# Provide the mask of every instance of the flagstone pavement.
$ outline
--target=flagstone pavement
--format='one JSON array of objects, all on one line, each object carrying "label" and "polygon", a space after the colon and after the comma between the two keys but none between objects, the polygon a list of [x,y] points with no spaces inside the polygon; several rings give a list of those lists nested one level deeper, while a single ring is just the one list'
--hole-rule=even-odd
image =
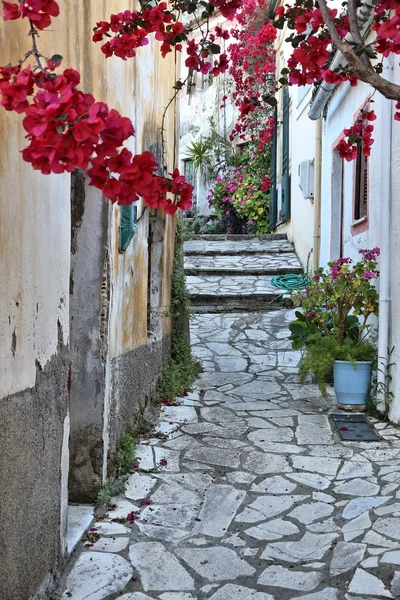
[{"label": "flagstone pavement", "polygon": [[[64,600],[254,600],[372,600],[400,597],[400,439],[394,426],[374,423],[383,440],[379,442],[341,442],[327,416],[335,405],[333,395],[323,400],[315,384],[300,385],[297,373],[298,353],[291,350],[287,340],[287,326],[293,311],[280,310],[275,312],[195,315],[191,325],[193,352],[203,361],[204,371],[180,405],[165,408],[157,429],[166,435],[165,441],[155,438],[139,444],[140,471],[130,476],[124,497],[115,498],[116,509],[92,526],[100,538],[92,545],[83,543],[60,596]],[[121,522],[131,512],[137,513],[133,523]]]}]

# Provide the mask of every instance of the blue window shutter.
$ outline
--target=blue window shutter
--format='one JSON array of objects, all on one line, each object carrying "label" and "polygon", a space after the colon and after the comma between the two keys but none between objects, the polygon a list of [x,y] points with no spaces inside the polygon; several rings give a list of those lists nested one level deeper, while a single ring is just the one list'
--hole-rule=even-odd
[{"label": "blue window shutter", "polygon": [[274,129],[273,133],[271,151],[270,174],[271,181],[270,196],[270,229],[272,230],[276,227],[277,223],[277,201],[276,178],[276,171],[277,149],[277,108],[275,108],[274,115]]},{"label": "blue window shutter", "polygon": [[119,245],[119,250],[122,254],[128,247],[134,235],[136,229],[137,217],[137,204],[136,202],[129,205],[122,205],[120,211]]},{"label": "blue window shutter", "polygon": [[290,98],[287,85],[283,90],[282,130],[282,190],[281,213],[282,222],[287,221],[290,217],[290,184],[289,161],[289,116]]}]

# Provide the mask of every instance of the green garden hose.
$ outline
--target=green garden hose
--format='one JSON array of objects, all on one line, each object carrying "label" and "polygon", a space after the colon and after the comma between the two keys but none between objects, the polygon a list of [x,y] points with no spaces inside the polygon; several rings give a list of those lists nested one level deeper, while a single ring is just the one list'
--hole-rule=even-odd
[{"label": "green garden hose", "polygon": [[272,277],[271,284],[275,287],[289,291],[303,289],[309,285],[309,280],[307,276],[300,275],[296,274],[288,274],[284,275],[280,275]]},{"label": "green garden hose", "polygon": [[285,295],[286,291],[291,291],[300,290],[306,288],[309,284],[309,278],[306,276],[295,274],[288,274],[284,275],[280,275],[272,277],[271,284],[275,287],[285,290],[282,294],[280,294],[272,300],[269,304],[276,302],[280,298]]}]

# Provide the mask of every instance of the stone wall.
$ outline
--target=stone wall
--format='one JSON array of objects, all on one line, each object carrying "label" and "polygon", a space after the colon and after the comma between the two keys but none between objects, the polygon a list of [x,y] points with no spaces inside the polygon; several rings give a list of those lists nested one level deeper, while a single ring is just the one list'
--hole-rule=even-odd
[{"label": "stone wall", "polygon": [[68,398],[69,362],[66,358],[66,348],[60,344],[57,354],[42,369],[37,365],[36,383],[33,387],[0,400],[0,487],[1,491],[0,512],[0,600],[27,600],[40,589],[42,594],[53,587],[63,563],[63,545],[65,521],[62,514],[66,507],[65,488],[60,485],[60,466],[63,461],[63,454],[68,438]]},{"label": "stone wall", "polygon": [[87,186],[84,175],[78,173],[73,176],[71,194],[71,240],[70,315],[70,345],[72,365],[71,402],[70,408],[71,418],[69,499],[74,502],[91,502],[97,497],[98,481],[102,479],[103,455],[103,408],[105,396],[105,377],[108,327],[107,318],[109,299],[109,290],[106,284],[107,278],[109,223],[109,203],[103,200],[97,190]]},{"label": "stone wall", "polygon": [[111,363],[111,385],[112,391],[110,404],[109,433],[109,457],[111,458],[116,448],[119,438],[128,430],[133,430],[142,422],[143,418],[149,419],[154,416],[155,409],[151,404],[151,398],[157,384],[157,380],[170,356],[170,335],[166,335],[160,340],[155,340],[113,359]]}]

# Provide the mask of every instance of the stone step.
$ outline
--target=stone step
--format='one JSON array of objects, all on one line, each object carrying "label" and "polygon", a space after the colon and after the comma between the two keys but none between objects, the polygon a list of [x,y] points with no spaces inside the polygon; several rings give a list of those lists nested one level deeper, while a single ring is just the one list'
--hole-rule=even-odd
[{"label": "stone step", "polygon": [[204,307],[208,306],[223,307],[227,310],[239,309],[258,310],[267,310],[275,308],[283,303],[285,293],[271,284],[271,277],[264,275],[205,275],[197,276],[188,275],[187,280],[187,287],[190,295],[192,307]]},{"label": "stone step", "polygon": [[[293,245],[287,241],[286,236],[276,239],[262,239],[254,237],[235,236],[233,240],[231,235],[228,239],[221,236],[202,236],[198,238],[192,238],[184,242],[184,253],[186,256],[197,255],[207,256],[220,255],[244,255],[248,254],[252,255],[257,254],[293,254],[294,250]],[[221,239],[213,239],[217,237]]]},{"label": "stone step", "polygon": [[302,273],[302,268],[297,256],[294,252],[282,254],[259,254],[255,255],[243,254],[230,255],[226,254],[210,255],[205,254],[189,255],[185,257],[185,271],[187,275],[211,275],[220,274],[224,276],[229,275],[274,275],[292,273]]}]

